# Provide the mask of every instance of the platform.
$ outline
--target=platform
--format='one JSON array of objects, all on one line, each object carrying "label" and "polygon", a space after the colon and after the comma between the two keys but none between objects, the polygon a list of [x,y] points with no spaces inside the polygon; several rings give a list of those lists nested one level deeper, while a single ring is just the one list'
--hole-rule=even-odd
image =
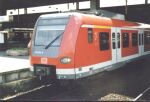
[{"label": "platform", "polygon": [[0,84],[3,84],[9,82],[18,80],[30,77],[32,76],[32,72],[31,74],[30,69],[29,56],[16,56],[18,57],[7,56],[4,51],[2,52],[1,50],[0,55]]},{"label": "platform", "polygon": [[14,58],[0,57],[0,73],[4,73],[5,72],[17,70],[21,69],[28,68],[30,67],[29,60],[27,59],[22,59]]}]

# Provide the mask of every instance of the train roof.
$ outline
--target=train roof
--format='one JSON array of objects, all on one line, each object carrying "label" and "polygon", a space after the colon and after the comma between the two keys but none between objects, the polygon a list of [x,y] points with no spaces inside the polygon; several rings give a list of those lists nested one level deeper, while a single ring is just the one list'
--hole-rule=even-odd
[{"label": "train roof", "polygon": [[150,25],[142,23],[133,22],[127,21],[116,19],[106,18],[108,17],[97,16],[93,14],[86,14],[75,12],[70,13],[70,12],[68,13],[61,13],[49,14],[45,14],[40,16],[41,19],[52,18],[64,18],[68,17],[69,18],[71,16],[75,16],[79,18],[83,24],[99,25],[107,26],[120,27],[128,27],[139,28],[144,29],[142,28],[150,29]]},{"label": "train roof", "polygon": [[44,19],[47,18],[61,18],[68,17],[74,15],[74,16],[81,15],[80,13],[76,13],[72,12],[74,13],[61,13],[47,14],[42,15],[39,17]]}]

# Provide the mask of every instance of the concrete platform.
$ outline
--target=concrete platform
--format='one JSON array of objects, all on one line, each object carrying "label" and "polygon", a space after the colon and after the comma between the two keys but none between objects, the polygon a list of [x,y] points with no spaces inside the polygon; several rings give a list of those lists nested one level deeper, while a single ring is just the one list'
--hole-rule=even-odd
[{"label": "concrete platform", "polygon": [[30,77],[32,77],[32,74],[30,70],[29,56],[19,56],[15,57],[9,56],[6,55],[5,51],[1,51],[0,54],[0,84],[8,83],[9,82],[18,80]]},{"label": "concrete platform", "polygon": [[14,58],[0,57],[0,73],[4,73],[5,72],[17,70],[21,69],[28,68],[30,67],[29,60],[27,59],[22,59]]},{"label": "concrete platform", "polygon": [[0,51],[0,98],[15,94],[22,91],[31,89],[36,86],[36,84],[32,85],[32,82],[34,82],[34,78],[32,72],[30,70],[29,56],[7,56],[5,52],[6,51]]}]

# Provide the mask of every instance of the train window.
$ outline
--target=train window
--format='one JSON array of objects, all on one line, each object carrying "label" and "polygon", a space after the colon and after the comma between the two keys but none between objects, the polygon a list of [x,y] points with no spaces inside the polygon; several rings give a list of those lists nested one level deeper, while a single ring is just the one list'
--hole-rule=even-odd
[{"label": "train window", "polygon": [[150,44],[150,32],[148,32],[147,35],[148,44]]},{"label": "train window", "polygon": [[139,34],[139,45],[141,45],[141,34]]},{"label": "train window", "polygon": [[118,44],[118,48],[120,48],[120,33],[117,33],[117,38]]},{"label": "train window", "polygon": [[138,38],[137,33],[132,33],[132,46],[137,46],[138,42]]},{"label": "train window", "polygon": [[149,45],[150,43],[150,33],[149,31],[148,39]]},{"label": "train window", "polygon": [[144,38],[142,33],[142,40],[141,41],[143,46],[143,38]]},{"label": "train window", "polygon": [[100,50],[108,50],[109,48],[109,33],[107,32],[101,32],[100,34],[99,32],[100,42]]},{"label": "train window", "polygon": [[47,26],[54,25],[61,25],[59,24],[66,25],[68,22],[69,18],[67,17],[63,18],[59,18],[51,19],[53,18],[49,19],[51,18],[47,19],[41,19],[39,20],[37,25],[40,26],[46,25],[44,26],[49,25]]},{"label": "train window", "polygon": [[45,46],[45,48],[48,48],[49,46],[52,47],[60,47],[63,34],[63,33],[65,30],[65,28],[69,19],[70,18],[56,18],[58,19],[52,18],[47,18],[46,16],[46,19],[39,19],[37,23],[36,32],[34,44],[36,46]]},{"label": "train window", "polygon": [[129,47],[129,33],[123,33],[123,48]]},{"label": "train window", "polygon": [[112,38],[115,38],[115,33],[112,33]]},{"label": "train window", "polygon": [[148,37],[149,45],[150,43],[150,31]]},{"label": "train window", "polygon": [[112,41],[113,49],[117,48],[116,47],[115,38],[115,33],[112,33]]},{"label": "train window", "polygon": [[88,42],[91,43],[93,42],[93,32],[92,28],[88,28]]},{"label": "train window", "polygon": [[149,43],[148,39],[149,41],[149,37],[147,32],[145,32],[144,35],[144,45],[147,45]]}]

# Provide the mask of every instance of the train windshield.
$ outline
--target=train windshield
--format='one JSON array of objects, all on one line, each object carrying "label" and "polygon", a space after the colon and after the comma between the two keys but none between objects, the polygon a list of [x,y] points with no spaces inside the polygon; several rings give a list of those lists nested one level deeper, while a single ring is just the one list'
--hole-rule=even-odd
[{"label": "train windshield", "polygon": [[52,18],[54,19],[40,19],[37,24],[36,32],[35,41],[35,46],[45,46],[45,48],[47,48],[51,46],[56,47],[56,46],[58,47],[60,46],[63,33],[68,22],[68,18],[56,18],[58,19],[54,18],[56,19]]}]

